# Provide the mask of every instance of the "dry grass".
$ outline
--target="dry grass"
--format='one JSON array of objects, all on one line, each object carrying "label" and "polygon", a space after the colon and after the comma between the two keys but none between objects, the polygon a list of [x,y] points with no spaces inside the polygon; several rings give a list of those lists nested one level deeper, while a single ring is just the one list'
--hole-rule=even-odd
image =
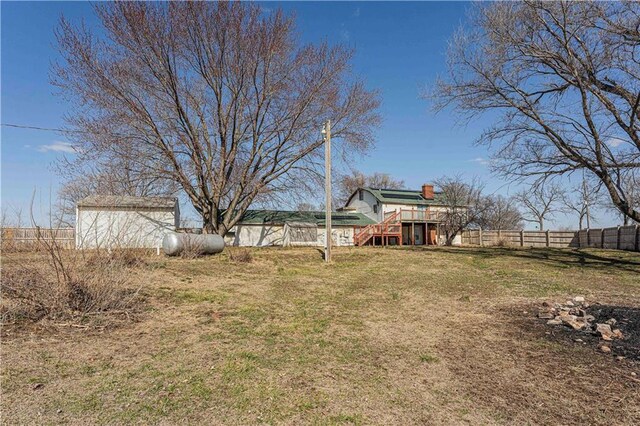
[{"label": "dry grass", "polygon": [[443,424],[638,424],[640,420],[640,383],[630,372],[640,373],[637,364],[602,354],[590,346],[557,343],[535,317],[532,308],[547,298],[562,301],[577,294],[606,303],[640,306],[640,255],[610,251],[489,248],[387,249],[336,249],[332,265],[325,265],[316,249],[254,249],[252,263],[230,263],[224,255],[190,260],[148,257],[148,268],[133,277],[145,290],[152,308],[141,321],[103,333],[93,330],[70,330],[34,336],[4,329],[2,378],[4,423],[97,424]]},{"label": "dry grass", "polygon": [[227,249],[228,253],[229,261],[237,263],[250,263],[253,261],[253,257],[249,248],[234,248],[232,247]]}]

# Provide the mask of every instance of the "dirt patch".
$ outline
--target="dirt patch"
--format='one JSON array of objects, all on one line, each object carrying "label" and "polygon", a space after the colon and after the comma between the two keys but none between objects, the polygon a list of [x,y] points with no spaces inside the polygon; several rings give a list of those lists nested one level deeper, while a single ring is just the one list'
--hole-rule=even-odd
[{"label": "dirt patch", "polygon": [[593,324],[605,324],[612,319],[616,320],[614,328],[618,328],[622,332],[623,338],[607,342],[602,339],[600,334],[592,330],[573,330],[572,328],[562,325],[546,326],[553,330],[549,335],[552,339],[563,341],[571,341],[575,343],[582,343],[593,346],[597,348],[603,345],[608,346],[611,350],[611,354],[618,357],[621,356],[633,361],[640,361],[640,308],[609,305],[594,304],[585,309],[586,313],[594,317]]},{"label": "dirt patch", "polygon": [[444,338],[440,346],[443,361],[453,373],[453,377],[464,386],[464,394],[473,401],[477,410],[493,412],[497,424],[548,424],[581,423],[597,425],[616,424],[636,424],[640,416],[640,382],[637,378],[638,368],[637,362],[617,358],[599,352],[596,345],[575,342],[574,332],[558,327],[547,326],[545,322],[532,317],[532,304],[492,305],[478,307],[486,314],[472,319],[464,316],[458,317],[457,332]]}]

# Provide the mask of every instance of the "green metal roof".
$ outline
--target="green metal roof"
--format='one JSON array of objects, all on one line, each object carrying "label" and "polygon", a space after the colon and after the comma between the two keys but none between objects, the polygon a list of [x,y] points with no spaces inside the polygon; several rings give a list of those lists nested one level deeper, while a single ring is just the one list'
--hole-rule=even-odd
[{"label": "green metal roof", "polygon": [[[446,205],[444,201],[444,194],[441,192],[434,192],[434,199],[425,199],[422,195],[422,190],[408,190],[390,189],[372,188],[366,187],[361,189],[370,192],[376,199],[382,203],[391,204],[422,205],[428,206],[431,205]],[[352,197],[357,194],[357,190],[352,196]]]},{"label": "green metal roof", "polygon": [[[289,211],[267,210],[247,210],[239,222],[241,224],[283,224],[286,222],[297,222],[312,223],[318,225],[325,225],[325,212],[319,211]],[[332,212],[332,226],[364,226],[377,223],[362,213],[351,212]]]}]

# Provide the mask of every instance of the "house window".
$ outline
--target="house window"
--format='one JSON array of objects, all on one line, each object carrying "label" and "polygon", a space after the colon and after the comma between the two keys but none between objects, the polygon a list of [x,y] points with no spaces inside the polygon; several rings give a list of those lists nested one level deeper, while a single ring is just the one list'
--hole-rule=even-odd
[{"label": "house window", "polygon": [[359,192],[359,200],[362,201],[363,199],[363,191],[361,190],[357,191]]},{"label": "house window", "polygon": [[378,212],[378,206],[377,204],[373,206],[373,211],[376,215]]}]

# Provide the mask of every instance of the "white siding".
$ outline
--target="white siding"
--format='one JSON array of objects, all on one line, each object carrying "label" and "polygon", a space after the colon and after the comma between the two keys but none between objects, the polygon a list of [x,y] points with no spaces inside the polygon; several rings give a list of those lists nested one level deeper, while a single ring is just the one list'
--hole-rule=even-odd
[{"label": "white siding", "polygon": [[155,248],[161,246],[164,235],[175,230],[177,218],[177,211],[146,211],[124,210],[106,210],[79,208],[77,212],[76,229],[76,248]]},{"label": "white siding", "polygon": [[278,246],[282,245],[284,233],[284,227],[281,225],[237,225],[225,238],[225,244],[233,246],[271,246],[275,245]]},{"label": "white siding", "polygon": [[377,205],[378,201],[369,191],[363,190],[363,200],[359,200],[359,195],[355,194],[352,198],[349,203],[346,207],[350,207],[355,208],[356,212],[364,214],[373,220],[377,222],[382,222],[382,209],[379,209],[378,213],[374,213],[373,208],[374,205]]},{"label": "white siding", "polygon": [[[284,225],[237,225],[225,238],[225,244],[232,246],[251,246],[255,247],[274,246],[282,246],[284,238]],[[334,245],[339,246],[353,246],[354,230],[352,226],[344,226],[342,227],[332,227],[332,237]],[[308,244],[312,246],[324,246],[326,233],[324,227],[317,227],[318,238],[316,242]]]},{"label": "white siding", "polygon": [[[331,233],[333,245],[338,246],[354,246],[354,227],[332,227]],[[324,227],[318,229],[318,246],[324,246],[326,239],[326,231]]]}]

